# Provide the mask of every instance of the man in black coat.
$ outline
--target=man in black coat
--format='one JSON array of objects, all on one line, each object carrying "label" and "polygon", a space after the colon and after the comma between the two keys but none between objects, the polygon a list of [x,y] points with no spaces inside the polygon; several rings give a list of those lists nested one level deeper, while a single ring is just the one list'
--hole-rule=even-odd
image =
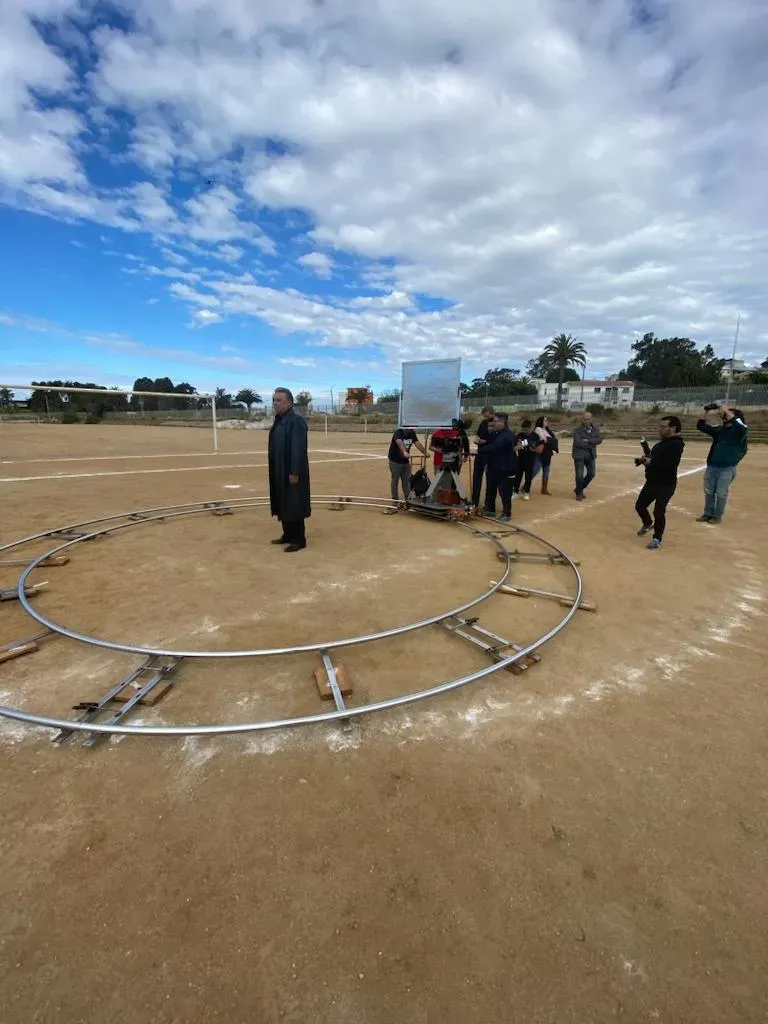
[{"label": "man in black coat", "polygon": [[[661,419],[659,430],[660,441],[639,462],[645,466],[646,481],[637,500],[635,508],[643,524],[637,535],[642,536],[653,529],[653,538],[647,547],[653,550],[660,548],[666,524],[666,508],[676,490],[678,470],[685,444],[680,434],[682,427],[680,419],[676,416],[666,416]],[[654,503],[654,516],[652,520],[648,509]]]},{"label": "man in black coat", "polygon": [[484,515],[488,517],[497,518],[495,509],[497,492],[501,498],[502,512],[498,518],[498,522],[509,522],[511,517],[512,478],[517,468],[517,456],[518,440],[508,425],[508,415],[504,413],[496,413],[492,421],[492,431],[484,450],[487,466],[487,482]]},{"label": "man in black coat", "polygon": [[293,395],[287,388],[276,388],[273,397],[275,419],[269,435],[268,456],[271,513],[282,523],[282,536],[271,543],[285,546],[286,552],[296,552],[306,547],[305,520],[311,516],[309,463],[308,456],[308,429],[305,420],[295,413]]}]

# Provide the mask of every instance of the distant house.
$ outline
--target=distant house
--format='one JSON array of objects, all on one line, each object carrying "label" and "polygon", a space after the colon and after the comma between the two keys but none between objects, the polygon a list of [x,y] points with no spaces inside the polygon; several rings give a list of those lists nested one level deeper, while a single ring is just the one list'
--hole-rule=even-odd
[{"label": "distant house", "polygon": [[352,413],[356,412],[361,408],[371,407],[375,401],[373,391],[368,387],[347,388],[342,408],[342,412]]},{"label": "distant house", "polygon": [[724,381],[732,381],[742,379],[755,371],[755,368],[749,366],[741,359],[728,359],[724,360],[720,378]]},{"label": "distant house", "polygon": [[[563,408],[577,408],[592,404],[599,404],[609,406],[630,406],[634,400],[635,383],[631,381],[615,380],[586,380],[575,382],[567,382],[563,383],[562,398]],[[557,404],[558,383],[549,383],[542,380],[536,380],[538,402],[541,407],[552,407]]]}]

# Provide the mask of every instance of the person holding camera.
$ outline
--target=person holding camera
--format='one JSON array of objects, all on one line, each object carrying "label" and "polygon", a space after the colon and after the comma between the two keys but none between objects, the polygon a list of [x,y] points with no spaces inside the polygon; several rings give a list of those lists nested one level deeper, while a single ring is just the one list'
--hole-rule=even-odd
[{"label": "person holding camera", "polygon": [[487,466],[487,480],[484,516],[496,519],[496,495],[501,496],[502,512],[497,521],[502,522],[509,522],[511,518],[512,478],[517,468],[517,458],[518,438],[508,427],[508,413],[496,413],[492,422],[492,432],[484,450]]},{"label": "person holding camera", "polygon": [[725,513],[730,486],[735,478],[738,465],[748,451],[748,429],[742,411],[715,403],[704,406],[705,413],[718,411],[722,425],[714,426],[702,418],[697,423],[697,429],[713,439],[708,455],[704,481],[705,507],[703,515],[698,518],[697,522],[715,524],[720,523]]},{"label": "person holding camera", "polygon": [[[652,448],[643,440],[644,456],[635,460],[636,466],[644,465],[646,480],[634,507],[643,524],[637,534],[642,537],[653,529],[653,537],[647,547],[654,551],[661,547],[666,524],[666,509],[677,487],[677,474],[685,444],[681,436],[682,425],[678,416],[666,416],[661,419],[659,427],[659,442]],[[649,515],[649,506],[654,504],[654,516]]]},{"label": "person holding camera", "polygon": [[583,415],[581,424],[575,428],[573,436],[572,453],[575,472],[575,486],[574,493],[578,501],[584,500],[585,491],[596,475],[596,468],[597,448],[603,441],[600,427],[593,422],[593,414],[587,410]]},{"label": "person holding camera", "polygon": [[391,497],[393,501],[398,501],[398,485],[402,486],[404,500],[407,501],[411,490],[410,450],[413,446],[425,456],[427,451],[419,441],[414,430],[406,427],[398,429],[393,433],[389,448],[388,457],[391,479]]}]

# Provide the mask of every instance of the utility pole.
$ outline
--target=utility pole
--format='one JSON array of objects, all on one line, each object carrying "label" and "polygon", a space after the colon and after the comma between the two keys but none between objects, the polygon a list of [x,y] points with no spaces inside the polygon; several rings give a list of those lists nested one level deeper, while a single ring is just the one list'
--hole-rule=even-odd
[{"label": "utility pole", "polygon": [[725,400],[725,404],[727,407],[729,401],[732,379],[733,381],[734,365],[736,354],[740,328],[740,322],[741,314],[738,312],[732,353],[730,369],[727,380],[727,386]]}]

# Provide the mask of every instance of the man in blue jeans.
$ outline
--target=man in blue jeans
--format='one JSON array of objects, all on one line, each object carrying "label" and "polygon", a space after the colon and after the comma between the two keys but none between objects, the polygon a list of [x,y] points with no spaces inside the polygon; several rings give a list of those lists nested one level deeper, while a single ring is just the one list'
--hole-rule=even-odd
[{"label": "man in blue jeans", "polygon": [[603,441],[600,429],[593,421],[592,412],[585,412],[580,425],[574,429],[572,451],[575,473],[575,486],[574,493],[578,501],[584,500],[584,493],[596,475],[596,449]]},{"label": "man in blue jeans", "polygon": [[705,507],[703,516],[698,518],[697,522],[719,524],[725,513],[730,485],[734,480],[738,464],[747,452],[748,432],[742,411],[723,405],[712,409],[705,407],[705,412],[717,411],[721,418],[722,425],[715,426],[709,423],[703,418],[697,422],[697,429],[713,439],[707,458],[707,466],[704,479]]}]

